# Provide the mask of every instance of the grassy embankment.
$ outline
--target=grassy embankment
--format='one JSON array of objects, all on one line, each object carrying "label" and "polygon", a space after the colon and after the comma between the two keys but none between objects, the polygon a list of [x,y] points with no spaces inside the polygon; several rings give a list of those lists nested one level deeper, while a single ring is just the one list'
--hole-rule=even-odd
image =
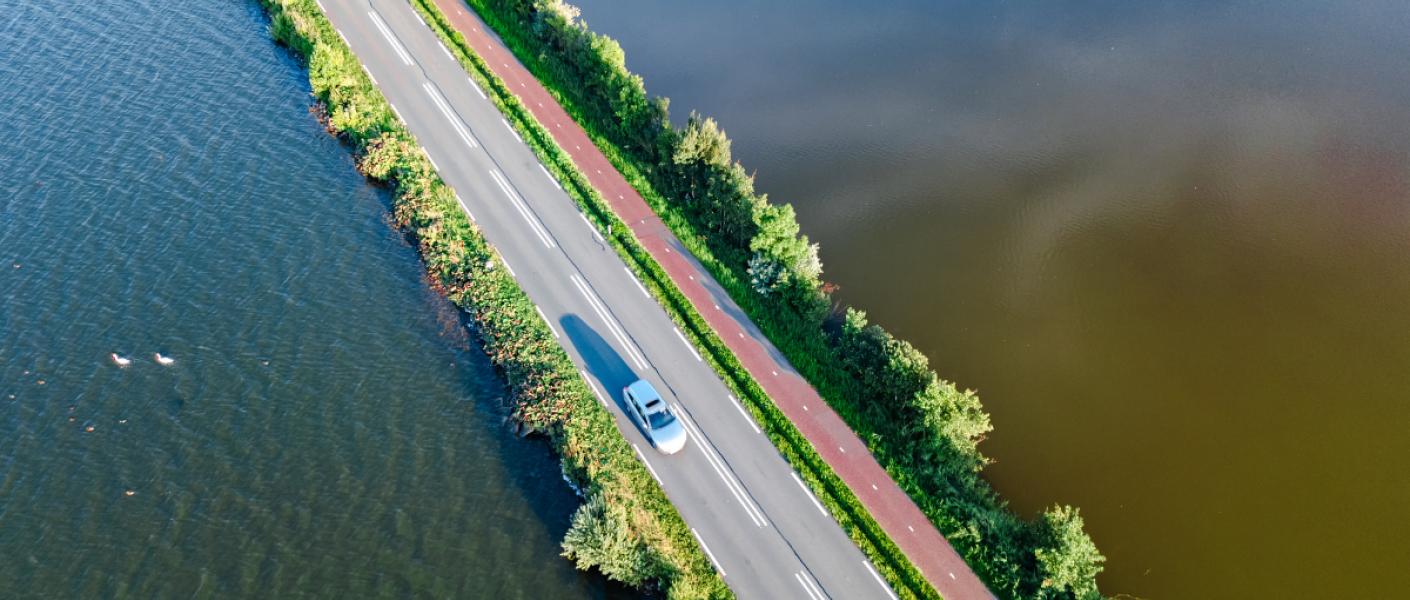
[{"label": "grassy embankment", "polygon": [[[410,0],[412,4],[498,106],[528,144],[590,218],[595,225],[659,301],[708,362],[749,409],[782,454],[797,469],[833,515],[903,599],[937,599],[941,598],[884,532],[847,487],[763,391],[634,236],[546,131],[510,90],[488,68],[480,57],[429,0]],[[666,212],[662,216],[680,219],[679,215]],[[638,179],[632,183],[639,189],[645,184]]]},{"label": "grassy embankment", "polygon": [[395,221],[414,237],[432,279],[453,302],[470,314],[488,353],[507,381],[516,419],[546,435],[562,459],[565,473],[589,499],[576,514],[563,547],[581,568],[599,567],[608,576],[637,586],[658,580],[671,598],[732,598],[664,492],[634,456],[633,451],[541,319],[526,294],[499,263],[496,253],[460,208],[451,189],[437,176],[428,159],[312,0],[260,0],[271,16],[270,32],[276,41],[294,50],[307,67],[314,95],[326,106],[329,127],[354,148],[358,169],[369,178],[391,185]]},{"label": "grassy embankment", "polygon": [[[1005,598],[1099,598],[1095,578],[1104,559],[1084,531],[1077,509],[1055,506],[1027,522],[1013,514],[979,475],[987,461],[976,447],[991,426],[976,396],[940,379],[917,350],[866,321],[864,312],[833,306],[813,245],[800,232],[790,207],[773,205],[752,190],[752,180],[738,163],[730,162],[729,141],[712,120],[692,116],[683,128],[670,124],[664,99],[648,99],[640,78],[626,71],[620,46],[574,22],[578,10],[557,0],[470,0],[471,4],[564,107],[702,263],[839,414],[867,442],[873,454],[994,591]],[[846,529],[903,596],[936,597],[845,488],[802,439],[627,234],[619,226],[614,244],[662,295],[658,296],[763,424],[786,457],[799,469]],[[602,221],[614,220],[559,152],[544,150],[560,177],[578,188],[574,197]],[[500,105],[522,131],[537,137],[537,145],[552,147],[552,141],[508,94]],[[481,70],[484,64],[436,16],[438,33]],[[419,0],[412,1],[424,13],[435,13]]]}]

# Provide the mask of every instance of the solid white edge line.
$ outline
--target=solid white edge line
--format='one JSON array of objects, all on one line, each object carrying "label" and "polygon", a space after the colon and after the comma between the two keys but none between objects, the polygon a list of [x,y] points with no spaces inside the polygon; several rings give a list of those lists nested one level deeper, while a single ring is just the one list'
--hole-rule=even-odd
[{"label": "solid white edge line", "polygon": [[820,600],[827,600],[827,596],[820,588],[815,578],[806,571],[802,571],[800,574],[804,582],[811,587],[812,591],[816,591],[817,597]]},{"label": "solid white edge line", "polygon": [[319,0],[315,0],[315,3],[318,5],[319,9],[325,13],[327,13],[327,9],[323,6]]},{"label": "solid white edge line", "polygon": [[522,142],[522,138],[518,134],[507,121],[506,119],[502,119],[502,122],[507,129],[518,139]]},{"label": "solid white edge line", "polygon": [[640,368],[646,369],[650,368],[643,355],[639,354],[624,330],[611,316],[610,312],[594,296],[586,282],[576,274],[572,274],[571,279],[585,297],[594,310],[604,321],[612,333],[624,347],[629,355]]},{"label": "solid white edge line", "polygon": [[383,19],[377,11],[373,10],[368,13],[374,21],[374,24],[393,47],[394,50],[406,65],[410,66],[414,64],[408,52],[393,35]]},{"label": "solid white edge line", "polygon": [[549,320],[540,308],[536,304],[535,309],[540,315],[544,322],[548,327],[553,335],[555,339],[559,339],[559,335],[556,330],[549,321]]},{"label": "solid white edge line", "polygon": [[503,258],[504,257],[500,256],[499,257],[500,264],[502,264],[510,274],[512,278],[513,277],[517,279],[517,276],[512,269]]},{"label": "solid white edge line", "polygon": [[394,113],[403,124],[407,123],[406,122],[394,105],[388,100],[388,104],[392,109]]},{"label": "solid white edge line", "polygon": [[472,213],[461,197],[459,196],[458,191],[453,190],[453,194],[457,200],[460,205],[472,222],[475,222],[475,219]]},{"label": "solid white edge line", "polygon": [[868,561],[864,560],[863,563],[864,565],[892,600],[899,600],[897,596],[892,591],[890,587]]},{"label": "solid white edge line", "polygon": [[438,40],[437,42],[440,47],[449,59],[453,61],[458,62],[456,59],[448,49],[442,42]]},{"label": "solid white edge line", "polygon": [[824,516],[830,516],[825,509],[817,499],[812,492],[795,472],[790,472],[795,481]]},{"label": "solid white edge line", "polygon": [[[809,583],[802,572],[795,573],[795,577],[799,584],[804,588],[810,599],[815,600],[820,600],[818,596],[809,585]],[[826,600],[824,597],[822,600]]]},{"label": "solid white edge line", "polygon": [[477,83],[472,78],[468,78],[468,79],[472,85],[483,99],[487,99],[487,97],[483,91]]},{"label": "solid white edge line", "polygon": [[647,298],[651,298],[651,295],[630,270],[629,268],[624,267],[624,270],[642,292]]},{"label": "solid white edge line", "polygon": [[607,403],[603,395],[599,391],[596,385],[595,385],[584,371],[580,370],[580,373],[585,381],[587,382],[594,394],[602,404],[604,408],[608,407]]},{"label": "solid white edge line", "polygon": [[429,27],[419,13],[413,9],[412,11],[414,16],[425,26]]},{"label": "solid white edge line", "polygon": [[423,88],[432,98],[433,102],[451,124],[453,128],[466,144],[473,148],[479,147],[470,133],[458,116],[452,111],[447,101],[430,82],[423,83]]},{"label": "solid white edge line", "polygon": [[439,172],[441,171],[434,160],[430,155],[428,151],[423,148],[423,153],[436,171]]},{"label": "solid white edge line", "polygon": [[364,71],[375,86],[379,85],[375,78],[370,72],[365,65],[361,65]]},{"label": "solid white edge line", "polygon": [[580,218],[582,219],[596,238],[600,241],[605,241],[597,231],[595,227],[593,227],[590,221],[588,221],[585,215],[581,213],[579,213]]},{"label": "solid white edge line", "polygon": [[678,327],[672,327],[676,334],[692,353],[698,361],[703,361],[701,356],[683,334]]},{"label": "solid white edge line", "polygon": [[335,29],[335,31],[342,40],[346,46],[351,47],[350,43],[341,31],[340,29]]},{"label": "solid white edge line", "polygon": [[639,458],[647,468],[649,472],[659,485],[663,485],[659,477],[644,455],[640,450],[638,446],[634,442],[633,447]]},{"label": "solid white edge line", "polygon": [[736,481],[725,465],[722,457],[717,457],[713,451],[705,442],[703,434],[695,423],[691,421],[677,403],[674,407],[680,419],[685,426],[689,436],[693,438],[705,456],[707,460],[720,476],[730,491],[742,505],[758,528],[765,526],[767,522],[760,509],[754,507],[743,487],[741,482]]},{"label": "solid white edge line", "polygon": [[556,179],[553,175],[549,173],[544,165],[541,162],[539,165],[541,169],[544,173],[557,188],[561,190],[563,189]]},{"label": "solid white edge line", "polygon": [[761,433],[761,431],[754,420],[736,399],[731,394],[728,397],[733,405],[735,406],[740,413],[747,421],[756,433]]},{"label": "solid white edge line", "polygon": [[548,233],[545,227],[539,222],[528,208],[520,199],[508,183],[506,178],[497,171],[491,169],[490,173],[495,181],[509,198],[516,209],[527,221],[536,235],[550,248],[555,246],[552,238]]},{"label": "solid white edge line", "polygon": [[723,568],[700,536],[693,527],[691,528],[691,532],[716,568],[719,572],[721,577],[727,576]]}]

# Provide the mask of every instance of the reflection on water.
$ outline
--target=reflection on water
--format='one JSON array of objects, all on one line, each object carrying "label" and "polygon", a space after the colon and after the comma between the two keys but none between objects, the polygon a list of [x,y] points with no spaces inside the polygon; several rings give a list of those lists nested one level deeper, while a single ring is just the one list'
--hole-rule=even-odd
[{"label": "reflection on water", "polygon": [[[414,251],[387,222],[385,197],[356,175],[347,150],[325,136],[311,114],[305,73],[267,38],[264,18],[254,3],[11,3],[0,9],[0,136],[7,142],[0,163],[9,176],[0,206],[0,586],[5,598],[210,598],[333,597],[594,598],[631,596],[574,570],[557,547],[577,500],[544,445],[517,439],[502,426],[501,385],[450,305],[429,290]],[[133,361],[121,368],[108,356],[115,351]],[[157,364],[155,353],[173,357],[172,365]]]},{"label": "reflection on water", "polygon": [[618,39],[651,93],[670,97],[677,116],[696,109],[722,122],[739,157],[774,201],[793,203],[846,301],[927,353],[942,376],[980,391],[997,427],[982,449],[997,460],[986,476],[1026,516],[1051,503],[1077,504],[1108,561],[1102,591],[1153,599],[1277,597],[1396,597],[1410,584],[1403,557],[1410,556],[1410,434],[1410,313],[1410,143],[1407,17],[1402,4],[1377,0],[1342,2],[1061,2],[687,3],[580,1],[590,27]]}]

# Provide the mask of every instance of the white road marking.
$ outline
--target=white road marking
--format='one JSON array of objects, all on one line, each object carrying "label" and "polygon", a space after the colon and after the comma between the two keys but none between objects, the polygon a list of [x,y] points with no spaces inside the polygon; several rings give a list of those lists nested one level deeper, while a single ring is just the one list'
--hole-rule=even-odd
[{"label": "white road marking", "polygon": [[949,573],[949,574],[952,579],[952,580],[956,579],[953,573]]},{"label": "white road marking", "polygon": [[799,572],[794,575],[812,600],[827,600],[826,597],[808,575],[804,572]]},{"label": "white road marking", "polygon": [[607,309],[591,290],[587,283],[576,274],[572,274],[571,279],[580,291],[587,299],[592,307],[604,321],[613,335],[623,346],[630,357],[640,368],[645,369],[649,368],[649,364],[637,349],[620,325],[612,317]]},{"label": "white road marking", "polygon": [[472,222],[476,221],[473,215],[468,207],[461,198],[458,194],[458,192],[453,192],[456,199]]},{"label": "white road marking", "polygon": [[335,31],[342,40],[346,46],[351,47],[351,45],[340,29],[335,28]]},{"label": "white road marking", "polygon": [[548,327],[553,335],[555,339],[559,339],[559,335],[556,330],[541,309],[537,306],[535,306],[536,311],[539,313],[544,322]]},{"label": "white road marking", "polygon": [[545,228],[537,219],[499,171],[491,170],[490,173],[503,192],[508,196],[514,206],[530,225],[535,234],[549,247],[554,247],[554,241]]},{"label": "white road marking", "polygon": [[414,16],[424,25],[429,27],[419,13],[413,9],[412,11]]},{"label": "white road marking", "polygon": [[361,66],[371,81],[374,85],[378,85],[377,81],[366,67],[365,65]]},{"label": "white road marking", "polygon": [[406,49],[402,45],[394,36],[389,28],[376,10],[367,13],[378,29],[388,41],[393,48],[395,52],[403,61],[408,66],[415,64]]},{"label": "white road marking", "polygon": [[458,116],[454,113],[443,95],[428,82],[423,83],[423,88],[431,97],[433,102],[451,124],[453,128],[466,144],[473,148],[478,147],[477,143],[466,126]]},{"label": "white road marking", "polygon": [[647,468],[649,472],[658,483],[660,486],[661,481],[654,469],[636,444],[633,444],[633,447],[640,459]]},{"label": "white road marking", "polygon": [[563,188],[553,176],[551,173],[549,173],[544,165],[540,163],[540,168],[549,179],[558,189],[562,190]]},{"label": "white road marking", "polygon": [[457,60],[444,44],[438,40],[438,44],[442,50],[446,55],[449,59],[455,62],[459,62]]},{"label": "white road marking", "polygon": [[510,274],[512,278],[513,277],[517,278],[513,270],[504,259],[500,255],[499,260],[500,262]]},{"label": "white road marking", "polygon": [[467,78],[480,96],[481,95],[482,99],[487,99],[487,97],[483,91],[477,83],[471,78]]},{"label": "white road marking", "polygon": [[523,141],[519,135],[505,119],[502,119],[502,122],[505,126],[519,141]]},{"label": "white road marking", "polygon": [[693,527],[691,531],[711,561],[722,577],[727,575],[720,564],[703,540]]},{"label": "white road marking", "polygon": [[789,474],[791,474],[795,481],[803,490],[808,496],[819,510],[824,516],[830,516],[821,504],[806,485],[797,474],[795,471]]},{"label": "white road marking", "polygon": [[580,217],[588,227],[595,237],[600,241],[605,241],[598,232],[587,219],[586,216],[579,212]]},{"label": "white road marking", "polygon": [[323,6],[319,0],[315,0],[316,4],[318,5],[319,9],[325,13],[327,12],[326,8]]},{"label": "white road marking", "polygon": [[863,560],[863,564],[885,591],[892,600],[899,600],[896,595],[892,592],[890,586],[881,577],[868,561]]},{"label": "white road marking", "polygon": [[678,417],[683,423],[689,436],[696,441],[697,445],[708,461],[725,483],[727,487],[744,508],[746,512],[758,527],[763,527],[767,522],[763,515],[761,510],[754,506],[741,484],[735,480],[724,463],[722,457],[717,457],[712,449],[706,443],[703,436],[698,430],[697,426],[689,419],[687,414],[676,404],[675,409]]},{"label": "white road marking", "polygon": [[651,298],[651,295],[635,276],[628,268],[624,267],[624,270],[629,276],[639,289],[647,298]]},{"label": "white road marking", "polygon": [[756,433],[761,433],[761,431],[753,419],[737,400],[731,394],[728,397],[733,405],[735,406],[740,413],[747,421]]},{"label": "white road marking", "polygon": [[694,347],[677,327],[672,327],[676,334],[688,348],[698,361],[702,361],[702,358]]},{"label": "white road marking", "polygon": [[584,371],[579,370],[585,382],[587,382],[595,396],[599,399],[604,408],[608,408],[607,402],[596,386]]},{"label": "white road marking", "polygon": [[388,104],[401,122],[405,125],[406,121],[401,115],[394,105],[389,100]]},{"label": "white road marking", "polygon": [[441,171],[436,163],[432,157],[430,156],[428,151],[423,148],[423,153],[436,171],[439,172]]}]

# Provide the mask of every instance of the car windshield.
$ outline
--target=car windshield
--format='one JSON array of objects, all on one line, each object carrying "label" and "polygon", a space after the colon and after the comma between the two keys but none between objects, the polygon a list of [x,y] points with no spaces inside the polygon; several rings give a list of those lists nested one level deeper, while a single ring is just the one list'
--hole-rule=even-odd
[{"label": "car windshield", "polygon": [[659,429],[672,423],[676,418],[667,410],[663,407],[660,411],[649,414],[648,418],[651,429]]}]

